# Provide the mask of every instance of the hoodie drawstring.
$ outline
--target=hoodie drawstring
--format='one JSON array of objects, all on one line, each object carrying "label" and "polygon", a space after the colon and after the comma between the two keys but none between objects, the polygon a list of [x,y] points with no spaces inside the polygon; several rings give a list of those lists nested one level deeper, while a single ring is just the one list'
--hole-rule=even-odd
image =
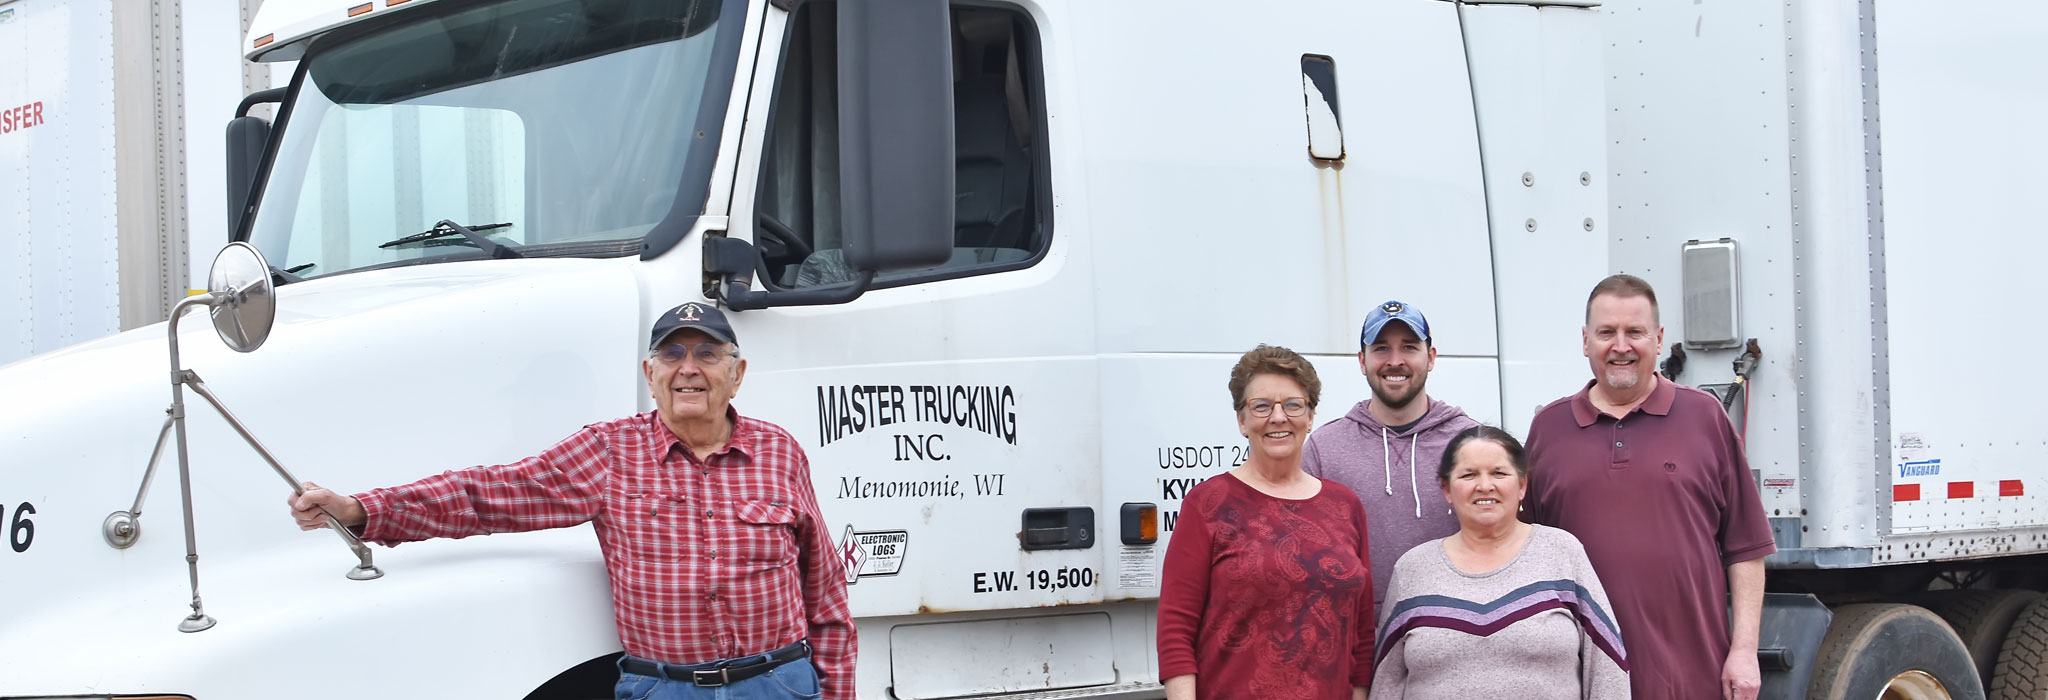
[{"label": "hoodie drawstring", "polygon": [[1382,426],[1382,442],[1383,472],[1386,478],[1385,491],[1385,495],[1392,496],[1391,483],[1391,462],[1389,454],[1389,447],[1386,427]]},{"label": "hoodie drawstring", "polygon": [[1411,494],[1414,499],[1415,505],[1415,514],[1417,518],[1421,518],[1419,492],[1419,487],[1416,483],[1416,469],[1415,465],[1417,441],[1419,438],[1419,430],[1418,433],[1411,436],[1410,464],[1411,476]]},{"label": "hoodie drawstring", "polygon": [[[1411,436],[1410,457],[1411,493],[1415,506],[1415,517],[1421,518],[1419,492],[1419,487],[1416,483],[1416,453],[1419,431]],[[1386,480],[1384,487],[1386,495],[1391,496],[1391,464],[1388,430],[1383,426],[1381,431],[1382,435],[1383,472]]]}]

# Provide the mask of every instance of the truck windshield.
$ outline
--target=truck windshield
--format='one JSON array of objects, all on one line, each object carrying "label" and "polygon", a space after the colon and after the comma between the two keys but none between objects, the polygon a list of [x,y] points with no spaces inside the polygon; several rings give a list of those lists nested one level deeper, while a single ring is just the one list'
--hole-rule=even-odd
[{"label": "truck windshield", "polygon": [[[301,66],[295,97],[281,117],[282,136],[261,191],[249,238],[273,264],[308,278],[367,268],[492,257],[466,236],[409,245],[384,245],[449,220],[465,225],[508,223],[479,233],[525,257],[623,255],[638,252],[640,238],[667,217],[700,214],[706,191],[684,191],[683,182],[706,182],[716,141],[696,136],[700,109],[723,112],[733,58],[718,55],[738,42],[716,40],[721,33],[737,34],[738,12],[722,12],[721,0],[511,0],[405,22],[311,50]],[[713,66],[728,67],[722,81]]]}]

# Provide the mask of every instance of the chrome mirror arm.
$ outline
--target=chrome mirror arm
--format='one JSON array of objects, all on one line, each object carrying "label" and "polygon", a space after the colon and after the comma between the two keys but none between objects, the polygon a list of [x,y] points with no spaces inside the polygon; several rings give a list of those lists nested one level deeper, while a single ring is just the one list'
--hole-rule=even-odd
[{"label": "chrome mirror arm", "polygon": [[[301,481],[289,472],[246,428],[239,420],[207,387],[204,382],[194,371],[184,370],[183,381],[216,409],[227,422],[273,469],[293,490],[296,495],[303,495],[305,491]],[[345,575],[352,580],[371,580],[382,576],[383,572],[372,563],[372,550],[331,514],[326,514],[328,526],[337,533],[358,558],[359,564]]]},{"label": "chrome mirror arm", "polygon": [[174,423],[173,412],[166,408],[166,417],[154,445],[143,479],[130,509],[111,513],[103,523],[103,536],[109,545],[117,549],[125,549],[133,545],[139,538],[142,509],[165,447],[169,439]]},{"label": "chrome mirror arm", "polygon": [[189,580],[192,593],[191,603],[192,613],[179,623],[178,628],[181,632],[193,633],[210,629],[217,621],[204,613],[199,587],[198,555],[196,549],[196,527],[191,491],[188,445],[183,398],[183,387],[177,327],[184,312],[195,305],[213,306],[222,298],[212,292],[189,297],[177,303],[171,311],[167,324],[173,401],[170,410],[170,420],[175,434]]},{"label": "chrome mirror arm", "polygon": [[[182,368],[178,338],[178,325],[185,312],[195,307],[227,307],[231,314],[250,298],[252,288],[221,281],[216,274],[215,291],[194,295],[179,301],[170,312],[167,324],[172,400],[131,510],[114,512],[103,522],[103,535],[112,547],[126,549],[139,539],[141,510],[168,440],[174,435],[177,459],[192,612],[178,624],[179,631],[191,633],[212,628],[217,622],[205,613],[199,590],[199,570],[184,398],[184,388],[188,385],[219,412],[231,427],[299,494],[305,493],[302,485],[247,429],[206,386],[195,372]],[[357,557],[359,563],[345,575],[351,580],[371,580],[383,575],[373,563],[371,549],[329,513],[326,520]],[[241,314],[230,317],[236,336],[230,339],[227,328],[217,316],[214,325],[231,348],[244,353],[255,348],[269,331],[270,319],[262,318],[253,335],[243,324]],[[264,268],[260,255],[251,248],[248,253],[256,268]],[[221,260],[216,260],[216,271],[221,269]]]},{"label": "chrome mirror arm", "polygon": [[181,316],[191,306],[203,305],[211,307],[223,302],[219,294],[207,293],[189,297],[175,305],[167,321],[174,397],[172,406],[166,409],[166,417],[155,443],[140,486],[130,510],[112,512],[103,523],[103,535],[111,547],[125,549],[131,546],[139,539],[142,510],[166,445],[175,426],[179,425],[183,416],[181,396],[177,394],[177,385],[181,382],[176,327]]}]

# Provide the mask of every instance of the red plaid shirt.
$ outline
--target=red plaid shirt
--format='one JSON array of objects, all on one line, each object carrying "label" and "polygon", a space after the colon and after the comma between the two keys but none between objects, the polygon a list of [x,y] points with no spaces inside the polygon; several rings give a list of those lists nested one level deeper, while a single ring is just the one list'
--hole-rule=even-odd
[{"label": "red plaid shirt", "polygon": [[621,644],[630,655],[683,665],[758,654],[808,638],[827,699],[852,699],[855,639],[842,564],[816,502],[806,457],[793,437],[777,426],[728,411],[734,427],[727,447],[700,462],[652,412],[586,427],[538,455],[512,464],[452,471],[397,488],[384,488],[357,495],[368,516],[362,537],[383,544],[573,526],[593,519],[607,567]]}]

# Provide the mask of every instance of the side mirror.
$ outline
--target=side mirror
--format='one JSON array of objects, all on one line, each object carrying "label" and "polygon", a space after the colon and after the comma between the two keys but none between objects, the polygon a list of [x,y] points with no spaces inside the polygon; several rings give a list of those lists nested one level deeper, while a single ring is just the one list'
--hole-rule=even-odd
[{"label": "side mirror", "polygon": [[226,132],[227,154],[226,174],[227,180],[227,215],[226,222],[231,238],[247,211],[252,197],[255,178],[270,131],[270,123],[260,117],[244,116],[230,120]]},{"label": "side mirror", "polygon": [[257,104],[282,102],[287,92],[287,88],[277,88],[250,93],[238,106],[236,117],[229,122],[226,130],[227,228],[233,238],[248,210],[264,151],[271,129],[270,123],[259,117],[248,116],[249,110]]},{"label": "side mirror", "polygon": [[209,305],[209,313],[218,335],[233,350],[244,353],[251,352],[264,343],[274,323],[276,312],[275,285],[269,266],[256,248],[246,243],[230,243],[217,256],[209,274],[207,290],[217,300]]},{"label": "side mirror", "polygon": [[955,181],[954,109],[950,19],[948,0],[859,0],[839,2],[837,28],[841,210],[846,263],[856,271],[885,271],[938,265],[950,259],[954,241]]}]

